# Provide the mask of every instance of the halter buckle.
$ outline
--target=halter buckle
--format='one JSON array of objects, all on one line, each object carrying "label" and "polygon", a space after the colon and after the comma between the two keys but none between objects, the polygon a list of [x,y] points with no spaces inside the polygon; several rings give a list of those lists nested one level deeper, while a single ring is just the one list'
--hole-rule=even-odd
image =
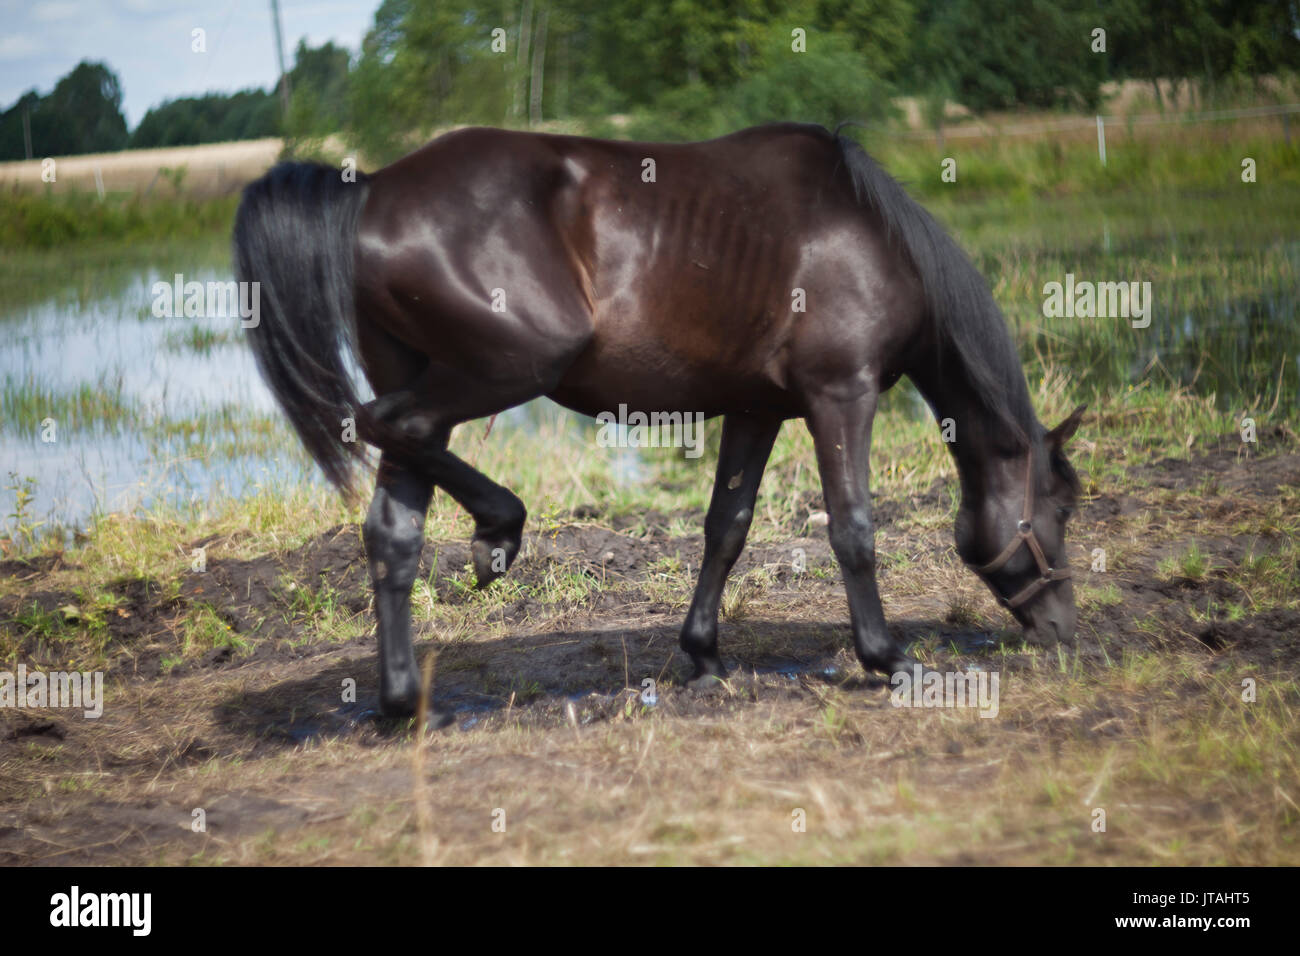
[{"label": "halter buckle", "polygon": [[1033,507],[1033,457],[1030,451],[1027,462],[1024,516],[1018,521],[1018,533],[994,560],[982,566],[972,566],[981,577],[991,574],[999,570],[1021,546],[1028,546],[1039,567],[1040,577],[1011,597],[998,596],[997,600],[1003,606],[1012,610],[1029,601],[1051,583],[1070,577],[1069,569],[1064,569],[1059,572],[1048,563],[1040,545],[1033,533],[1030,517]]}]

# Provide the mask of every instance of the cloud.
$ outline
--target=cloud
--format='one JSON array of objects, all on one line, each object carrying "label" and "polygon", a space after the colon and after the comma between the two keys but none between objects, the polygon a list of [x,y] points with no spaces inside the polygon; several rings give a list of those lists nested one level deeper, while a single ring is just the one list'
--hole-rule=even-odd
[{"label": "cloud", "polygon": [[76,16],[81,12],[83,5],[71,0],[51,0],[35,7],[30,12],[31,20],[38,22],[52,22],[70,19]]},{"label": "cloud", "polygon": [[182,12],[176,10],[176,3],[171,0],[121,0],[121,6],[129,12],[141,14],[154,14],[174,12]]},{"label": "cloud", "polygon": [[44,52],[46,48],[44,43],[31,35],[21,34],[11,34],[0,37],[0,61],[28,59]]}]

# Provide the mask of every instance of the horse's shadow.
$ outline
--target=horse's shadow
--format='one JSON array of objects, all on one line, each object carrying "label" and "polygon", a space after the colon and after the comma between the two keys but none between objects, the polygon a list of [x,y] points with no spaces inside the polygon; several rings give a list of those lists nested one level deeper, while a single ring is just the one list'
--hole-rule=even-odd
[{"label": "horse's shadow", "polygon": [[[548,632],[448,643],[428,639],[417,644],[418,657],[436,650],[430,722],[437,726],[475,723],[474,718],[512,708],[555,705],[592,695],[614,699],[650,687],[688,696],[683,685],[691,670],[689,659],[677,648],[677,630],[663,625]],[[385,720],[378,716],[377,659],[367,654],[314,669],[306,676],[285,680],[265,689],[231,694],[215,706],[215,720],[225,730],[269,746],[288,747],[322,737],[404,733],[412,727],[411,720]],[[746,621],[720,628],[722,655],[734,679],[776,675],[796,683],[809,680],[869,692],[888,685],[885,677],[865,673],[853,656],[849,627],[839,623]],[[966,629],[936,621],[903,619],[890,624],[894,636],[915,652],[919,643],[934,653],[961,657],[995,651],[1003,645],[998,634]]]}]

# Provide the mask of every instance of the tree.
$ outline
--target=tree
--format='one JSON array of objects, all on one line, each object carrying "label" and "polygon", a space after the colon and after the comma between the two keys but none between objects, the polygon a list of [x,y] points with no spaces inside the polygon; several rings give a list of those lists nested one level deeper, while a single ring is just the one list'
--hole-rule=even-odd
[{"label": "tree", "polygon": [[348,51],[329,42],[318,48],[310,48],[304,39],[299,42],[295,55],[295,64],[289,75],[291,94],[289,113],[285,123],[286,135],[293,137],[321,137],[340,131],[345,125],[347,114],[349,56]]},{"label": "tree", "polygon": [[105,64],[82,61],[69,73],[60,79],[51,93],[43,98],[33,90],[25,94],[0,119],[0,159],[25,159],[23,123],[25,113],[29,121],[34,156],[69,155],[120,150],[127,145],[128,137],[125,119],[121,111],[122,93],[119,78]]},{"label": "tree", "polygon": [[501,123],[510,100],[510,68],[514,58],[491,51],[492,29],[508,22],[500,4],[483,4],[465,0],[384,0],[376,14],[375,26],[366,35],[350,89],[351,132],[366,155],[381,161],[395,157],[411,146],[410,135],[426,133],[436,126],[457,123]]},{"label": "tree", "polygon": [[1124,75],[1149,80],[1201,77],[1211,86],[1228,77],[1252,77],[1300,67],[1300,8],[1295,4],[1252,0],[1152,0],[1138,6],[1131,0],[1110,0],[1111,13],[1119,13],[1125,31],[1116,38],[1114,55],[1117,67]]},{"label": "tree", "polygon": [[994,3],[977,0],[925,0],[919,5],[917,27],[920,37],[910,73],[914,88],[925,90],[945,83],[961,103],[975,110],[1004,109],[1020,106],[1043,108],[1065,106],[1094,108],[1098,102],[1104,59],[1090,51],[1090,32],[1098,23],[1098,10],[1063,6],[1049,0],[1000,0]]},{"label": "tree", "polygon": [[215,94],[167,101],[149,110],[132,135],[130,144],[134,149],[253,139],[277,135],[280,131],[278,98],[269,91],[253,89],[232,94]]}]

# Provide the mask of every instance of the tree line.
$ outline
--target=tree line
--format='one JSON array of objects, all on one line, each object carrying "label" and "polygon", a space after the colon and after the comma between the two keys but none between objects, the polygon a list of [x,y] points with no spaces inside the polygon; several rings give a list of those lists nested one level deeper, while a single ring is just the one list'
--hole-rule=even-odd
[{"label": "tree line", "polygon": [[45,96],[31,89],[0,115],[0,160],[114,151],[124,149],[191,145],[289,135],[300,137],[321,136],[344,129],[350,58],[346,50],[329,43],[315,49],[300,41],[289,79],[293,93],[286,116],[276,90],[255,89],[174,99],[150,109],[134,130],[129,132],[121,109],[122,89],[119,77],[107,64],[82,61]]},{"label": "tree line", "polygon": [[791,118],[831,124],[841,119],[878,120],[889,114],[892,95],[914,94],[932,107],[952,99],[976,111],[1020,108],[1096,108],[1104,81],[1123,79],[1150,80],[1159,99],[1158,78],[1195,78],[1206,88],[1256,83],[1259,77],[1300,69],[1300,6],[1288,0],[1099,0],[1070,6],[1050,0],[493,0],[383,0],[356,55],[330,44],[313,49],[300,41],[289,76],[290,100],[285,112],[274,89],[176,99],[151,109],[130,133],[120,111],[122,85],[106,64],[82,62],[45,96],[30,90],[0,116],[0,159],[99,151],[281,135],[302,140],[340,131],[376,161],[393,158],[433,127],[455,123],[520,124],[574,118],[596,133],[617,113],[629,118],[622,131],[645,138],[710,136],[754,122]]}]

